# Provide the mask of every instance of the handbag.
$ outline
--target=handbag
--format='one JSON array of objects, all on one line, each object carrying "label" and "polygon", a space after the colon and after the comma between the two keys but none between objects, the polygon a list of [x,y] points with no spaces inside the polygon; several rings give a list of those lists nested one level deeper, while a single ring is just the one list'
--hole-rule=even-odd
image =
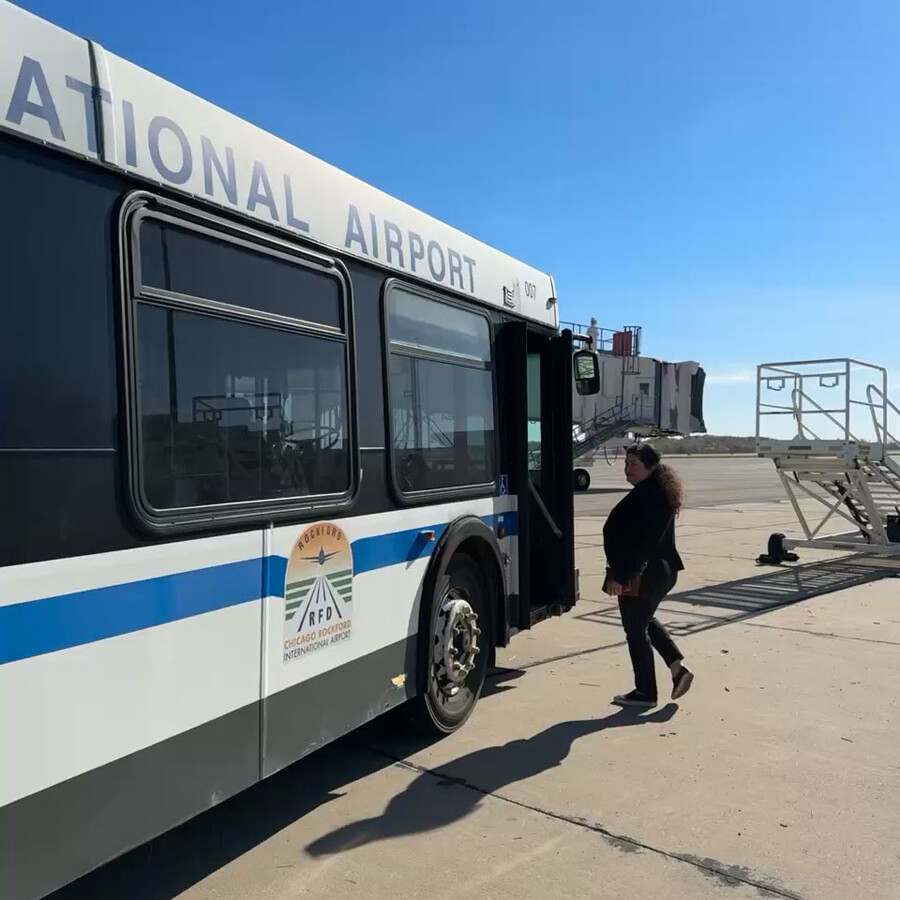
[{"label": "handbag", "polygon": [[[653,554],[662,542],[674,522],[674,517],[671,517],[648,557],[639,568],[638,572],[630,577],[622,585],[622,590],[620,596],[628,598],[639,598],[643,575],[648,566]],[[613,593],[607,588],[612,580],[610,568],[607,568],[602,590],[609,595]]]}]

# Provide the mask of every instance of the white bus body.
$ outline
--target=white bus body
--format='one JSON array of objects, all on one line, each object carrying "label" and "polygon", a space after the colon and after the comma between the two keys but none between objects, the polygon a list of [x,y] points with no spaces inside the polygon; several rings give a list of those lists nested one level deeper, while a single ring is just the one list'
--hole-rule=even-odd
[{"label": "white bus body", "polygon": [[[471,713],[495,647],[539,619],[571,608],[576,599],[571,474],[571,335],[560,333],[552,279],[141,69],[8,3],[0,3],[0,186],[2,193],[0,356],[0,886],[1,900],[33,900],[225,799],[389,708],[408,701],[435,731],[452,731]],[[540,471],[529,470],[528,434],[541,440]]]}]

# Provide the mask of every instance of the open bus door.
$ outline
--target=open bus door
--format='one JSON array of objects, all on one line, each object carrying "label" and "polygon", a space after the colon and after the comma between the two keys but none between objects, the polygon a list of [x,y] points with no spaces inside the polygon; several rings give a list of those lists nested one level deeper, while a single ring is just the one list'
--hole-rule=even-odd
[{"label": "open bus door", "polygon": [[547,616],[560,614],[574,606],[578,594],[574,552],[574,521],[572,465],[572,335],[567,331],[557,335],[520,321],[504,323],[498,336],[498,377],[503,426],[501,469],[509,474],[510,490],[518,499],[518,610],[511,610],[510,625],[521,630]]}]

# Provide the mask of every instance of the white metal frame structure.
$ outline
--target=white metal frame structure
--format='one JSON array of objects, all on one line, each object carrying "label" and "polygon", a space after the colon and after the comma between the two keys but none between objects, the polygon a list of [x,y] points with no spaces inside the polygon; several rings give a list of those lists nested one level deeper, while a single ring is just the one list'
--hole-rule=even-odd
[{"label": "white metal frame structure", "polygon": [[[900,517],[900,466],[891,456],[888,449],[897,442],[888,428],[889,413],[900,415],[900,410],[887,397],[888,372],[882,367],[847,358],[761,364],[757,371],[756,441],[758,456],[772,459],[802,529],[805,539],[784,539],[784,550],[800,547],[858,551],[879,555],[900,557],[900,546],[890,516]],[[789,417],[796,430],[791,439],[774,439],[763,435],[764,423],[773,422],[773,417]],[[814,499],[824,510],[820,519],[811,516],[801,505],[801,500]],[[836,391],[841,397],[833,403],[826,403],[814,393]],[[842,520],[854,529],[836,533],[825,528]],[[785,403],[769,402],[771,394],[789,390],[789,398]],[[861,428],[871,428],[875,441],[867,440]]]}]

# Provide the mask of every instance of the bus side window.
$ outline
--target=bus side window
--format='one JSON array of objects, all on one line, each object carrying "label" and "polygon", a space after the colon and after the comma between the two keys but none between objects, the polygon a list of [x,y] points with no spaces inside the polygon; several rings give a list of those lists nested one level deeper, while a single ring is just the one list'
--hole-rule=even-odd
[{"label": "bus side window", "polygon": [[133,367],[139,410],[136,427],[142,505],[154,514],[216,506],[347,495],[352,487],[348,372],[349,357],[340,281],[331,274],[222,239],[145,216],[137,219],[140,277],[132,299]]},{"label": "bus side window", "polygon": [[389,341],[389,395],[394,481],[401,493],[433,492],[464,487],[484,487],[495,481],[493,373],[489,322],[485,316],[395,285],[389,288],[387,306]]}]

